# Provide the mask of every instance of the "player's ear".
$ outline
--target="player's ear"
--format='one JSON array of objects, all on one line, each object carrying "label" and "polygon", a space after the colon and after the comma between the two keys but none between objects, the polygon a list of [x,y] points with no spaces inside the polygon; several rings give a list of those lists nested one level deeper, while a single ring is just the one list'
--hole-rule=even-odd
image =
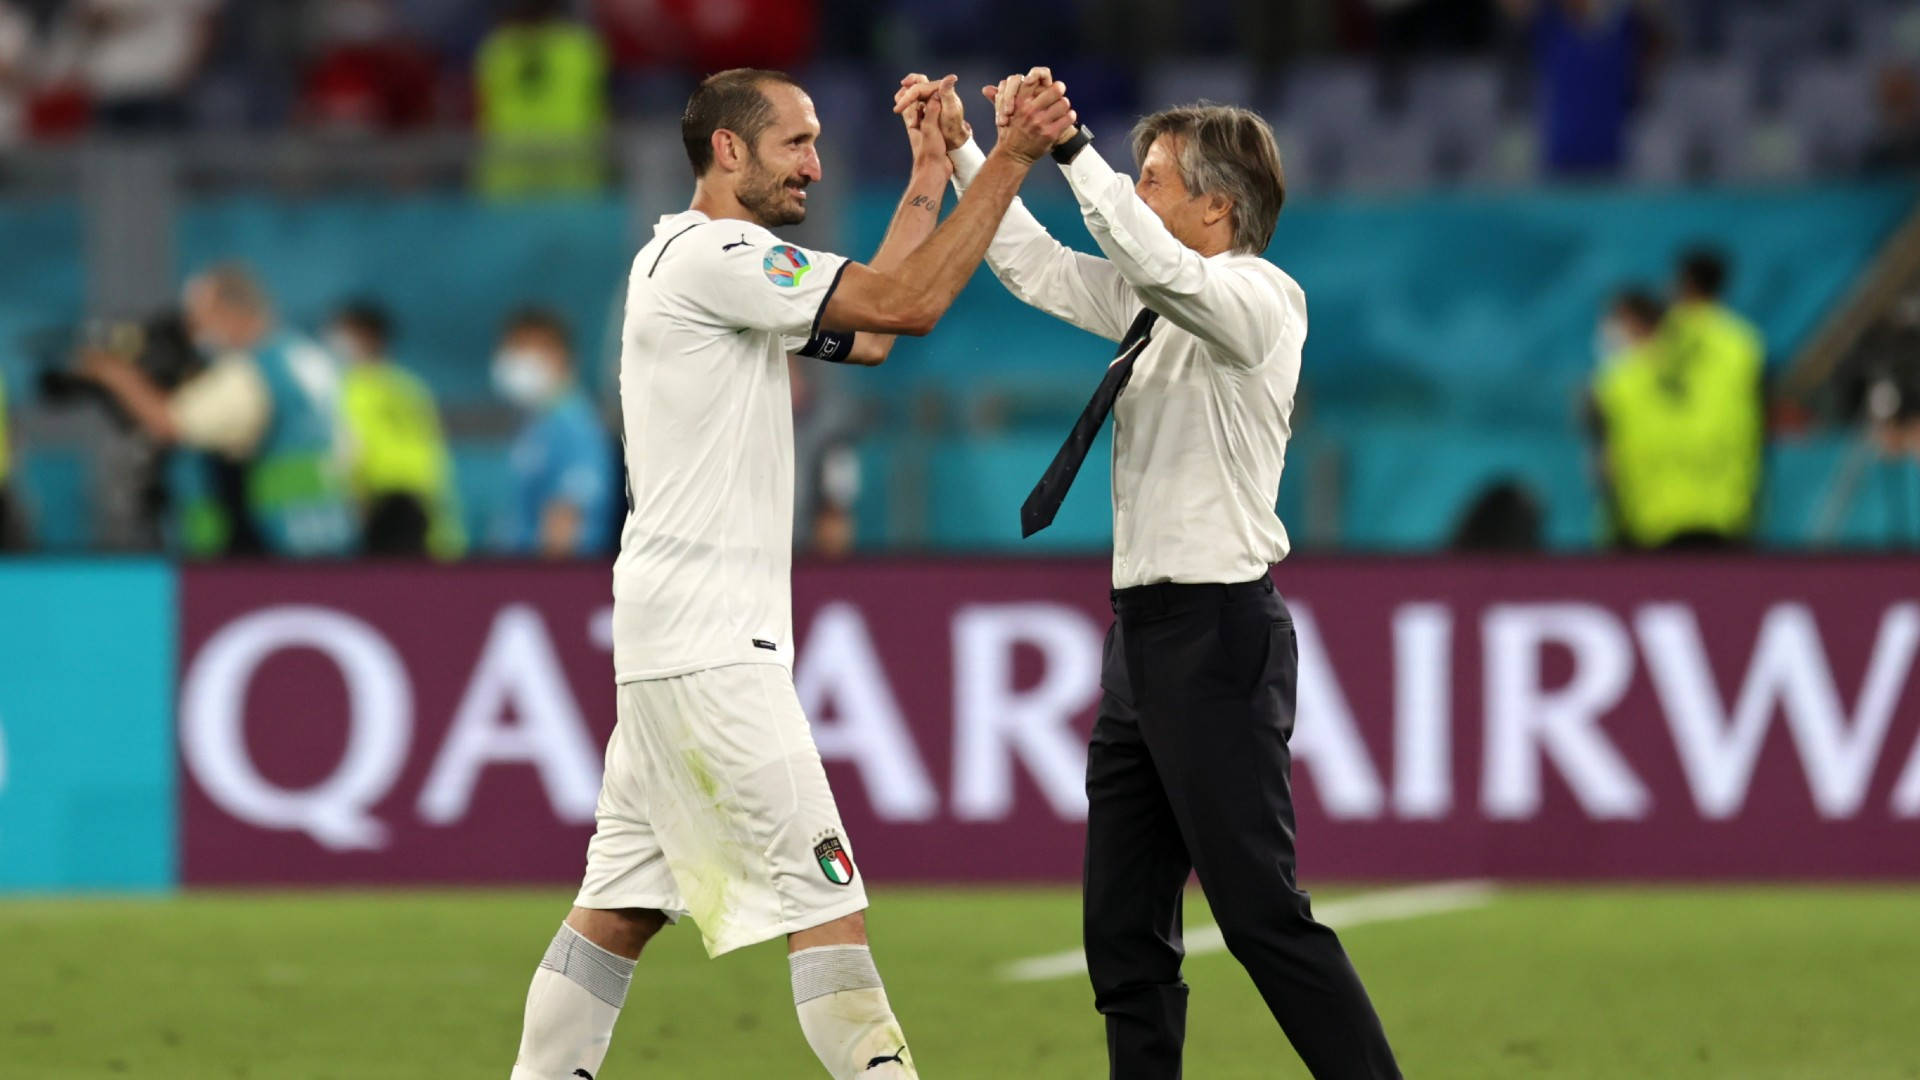
[{"label": "player's ear", "polygon": [[1233,200],[1225,195],[1215,194],[1208,197],[1207,205],[1203,213],[1203,223],[1209,226],[1230,217],[1233,207]]},{"label": "player's ear", "polygon": [[734,132],[726,129],[716,129],[710,137],[715,162],[729,171],[736,171],[740,166],[744,157],[740,140]]}]

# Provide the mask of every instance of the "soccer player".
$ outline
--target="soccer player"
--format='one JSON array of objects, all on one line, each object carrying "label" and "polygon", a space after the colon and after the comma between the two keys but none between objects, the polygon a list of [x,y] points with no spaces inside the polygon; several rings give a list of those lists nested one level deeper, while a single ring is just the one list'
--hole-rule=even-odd
[{"label": "soccer player", "polygon": [[[809,184],[821,177],[813,102],[787,74],[740,69],[709,76],[691,96],[681,127],[697,183],[690,210],[664,218],[632,264],[620,376],[630,506],[614,571],[614,650],[619,703],[581,892],[533,977],[513,1080],[591,1078],[600,1068],[643,945],[667,923],[691,914],[711,956],[785,935],[800,1027],[823,1066],[839,1080],[898,1080],[918,1075],[866,944],[863,882],[792,683],[790,571],[794,469],[787,354],[872,365],[883,361],[896,334],[927,334],[974,272],[1024,176],[1075,121],[1062,83],[1024,98],[950,218],[934,227],[950,171],[936,101],[906,111],[915,169],[888,233],[870,266],[783,241],[770,230],[803,221]],[[764,1063],[741,1062],[740,1075],[769,1075]]]}]

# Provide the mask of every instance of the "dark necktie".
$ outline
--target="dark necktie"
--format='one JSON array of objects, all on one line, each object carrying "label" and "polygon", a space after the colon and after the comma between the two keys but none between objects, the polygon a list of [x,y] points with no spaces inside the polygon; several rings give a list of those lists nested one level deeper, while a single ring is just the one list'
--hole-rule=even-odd
[{"label": "dark necktie", "polygon": [[1097,434],[1111,411],[1119,394],[1129,379],[1136,361],[1150,339],[1150,330],[1158,315],[1144,308],[1130,327],[1113,362],[1065,441],[1021,507],[1022,538],[1030,537],[1052,523]]}]

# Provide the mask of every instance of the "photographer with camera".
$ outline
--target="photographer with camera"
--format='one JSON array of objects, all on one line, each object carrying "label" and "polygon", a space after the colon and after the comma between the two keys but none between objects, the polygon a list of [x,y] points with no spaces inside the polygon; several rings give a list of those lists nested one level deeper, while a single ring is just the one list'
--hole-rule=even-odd
[{"label": "photographer with camera", "polygon": [[[288,557],[344,555],[353,549],[356,525],[340,455],[336,421],[339,376],[331,359],[314,342],[277,327],[270,300],[252,272],[237,264],[222,264],[190,279],[182,297],[185,328],[207,365],[169,393],[124,354],[91,347],[82,350],[79,375],[99,385],[152,441],[215,454],[241,467],[240,498],[246,521],[225,523],[229,532],[251,528],[265,554]],[[221,505],[212,491],[191,492],[188,520],[199,517],[200,548],[213,547],[203,539],[214,526],[204,520]]]}]

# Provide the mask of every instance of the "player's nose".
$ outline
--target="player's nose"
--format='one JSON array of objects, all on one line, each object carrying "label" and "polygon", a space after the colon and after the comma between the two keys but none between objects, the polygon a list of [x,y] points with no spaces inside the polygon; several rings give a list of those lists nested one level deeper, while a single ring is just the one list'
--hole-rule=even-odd
[{"label": "player's nose", "polygon": [[820,158],[816,150],[809,147],[801,166],[800,175],[809,181],[819,181],[823,176]]}]

